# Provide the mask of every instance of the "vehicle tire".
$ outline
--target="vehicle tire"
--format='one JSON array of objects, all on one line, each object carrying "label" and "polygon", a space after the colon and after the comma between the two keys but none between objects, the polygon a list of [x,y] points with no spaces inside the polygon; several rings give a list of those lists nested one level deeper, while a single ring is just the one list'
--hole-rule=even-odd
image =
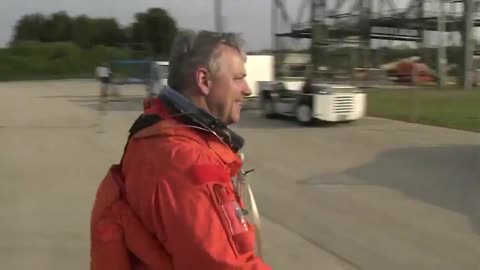
[{"label": "vehicle tire", "polygon": [[275,116],[275,112],[274,103],[272,99],[271,98],[267,98],[262,101],[262,107],[263,113],[266,118],[274,118]]},{"label": "vehicle tire", "polygon": [[312,109],[309,105],[305,104],[301,104],[296,107],[295,112],[296,120],[302,125],[310,125],[313,121]]}]

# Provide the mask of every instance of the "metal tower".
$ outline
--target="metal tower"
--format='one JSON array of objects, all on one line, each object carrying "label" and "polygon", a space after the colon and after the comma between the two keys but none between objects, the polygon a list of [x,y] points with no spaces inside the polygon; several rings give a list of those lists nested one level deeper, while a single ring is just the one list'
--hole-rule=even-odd
[{"label": "metal tower", "polygon": [[[356,54],[351,57],[351,67],[372,67],[374,58],[370,57],[374,43],[392,43],[398,41],[405,41],[412,42],[420,49],[433,40],[440,40],[433,35],[444,37],[444,33],[459,33],[463,44],[464,58],[459,62],[464,74],[471,74],[473,50],[473,27],[480,27],[480,19],[475,18],[474,10],[479,4],[474,0],[410,0],[406,7],[399,8],[393,0],[303,0],[299,6],[295,20],[286,7],[287,0],[273,0],[272,19],[273,44],[275,49],[279,49],[286,44],[279,41],[283,38],[297,40],[293,44],[299,44],[301,40],[311,48],[311,63],[314,69],[325,65],[340,64],[333,57],[335,48],[350,46],[356,48]],[[462,76],[466,88],[471,86],[471,76]],[[450,9],[440,13],[440,6],[445,7],[445,3],[449,5]],[[442,58],[439,66],[445,62]],[[440,48],[444,42],[439,42]]]}]

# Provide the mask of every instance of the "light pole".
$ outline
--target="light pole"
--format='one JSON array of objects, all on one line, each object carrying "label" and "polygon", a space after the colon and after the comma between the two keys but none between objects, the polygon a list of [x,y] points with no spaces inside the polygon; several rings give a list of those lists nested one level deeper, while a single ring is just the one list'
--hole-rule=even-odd
[{"label": "light pole", "polygon": [[446,68],[445,68],[447,60],[446,55],[446,51],[444,39],[444,34],[446,30],[445,21],[445,5],[444,0],[438,0],[439,8],[439,14],[437,22],[438,32],[438,42],[439,40],[438,49],[437,55],[438,63],[439,87],[441,88],[445,87],[446,75]]},{"label": "light pole", "polygon": [[473,50],[473,39],[472,41],[473,33],[473,13],[474,5],[473,0],[464,0],[464,24],[465,28],[464,37],[464,89],[471,89],[472,85],[472,80]]},{"label": "light pole", "polygon": [[222,13],[222,0],[214,0],[214,17],[215,31],[219,32],[223,32]]}]

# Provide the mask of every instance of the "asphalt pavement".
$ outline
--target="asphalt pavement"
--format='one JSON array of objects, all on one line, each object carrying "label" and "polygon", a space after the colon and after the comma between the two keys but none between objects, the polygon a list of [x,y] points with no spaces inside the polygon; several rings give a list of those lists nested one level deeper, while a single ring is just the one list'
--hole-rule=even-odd
[{"label": "asphalt pavement", "polygon": [[[246,167],[256,169],[249,175],[262,215],[266,260],[276,269],[366,269],[476,270],[480,268],[480,134],[367,117],[357,122],[335,125],[318,124],[312,127],[301,127],[290,119],[264,119],[258,110],[247,110],[233,128],[246,138]],[[98,111],[98,84],[89,80],[0,83],[0,206],[0,260],[3,269],[70,270],[89,269],[89,215],[96,188],[111,163],[118,162],[130,125],[140,112],[143,88],[139,86],[121,87],[122,101],[108,103],[104,114]]]}]

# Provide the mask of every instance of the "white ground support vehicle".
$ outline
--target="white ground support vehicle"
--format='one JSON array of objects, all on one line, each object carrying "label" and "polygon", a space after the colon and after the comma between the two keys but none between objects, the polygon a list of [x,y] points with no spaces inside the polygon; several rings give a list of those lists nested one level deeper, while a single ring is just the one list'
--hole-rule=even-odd
[{"label": "white ground support vehicle", "polygon": [[278,115],[294,116],[299,123],[306,125],[311,123],[316,119],[329,122],[341,122],[357,120],[363,117],[366,112],[366,94],[357,87],[348,85],[326,84],[311,84],[310,91],[306,93],[302,91],[304,81],[281,82],[283,81],[272,81],[268,82],[261,82],[260,104],[266,118],[271,118]]}]

